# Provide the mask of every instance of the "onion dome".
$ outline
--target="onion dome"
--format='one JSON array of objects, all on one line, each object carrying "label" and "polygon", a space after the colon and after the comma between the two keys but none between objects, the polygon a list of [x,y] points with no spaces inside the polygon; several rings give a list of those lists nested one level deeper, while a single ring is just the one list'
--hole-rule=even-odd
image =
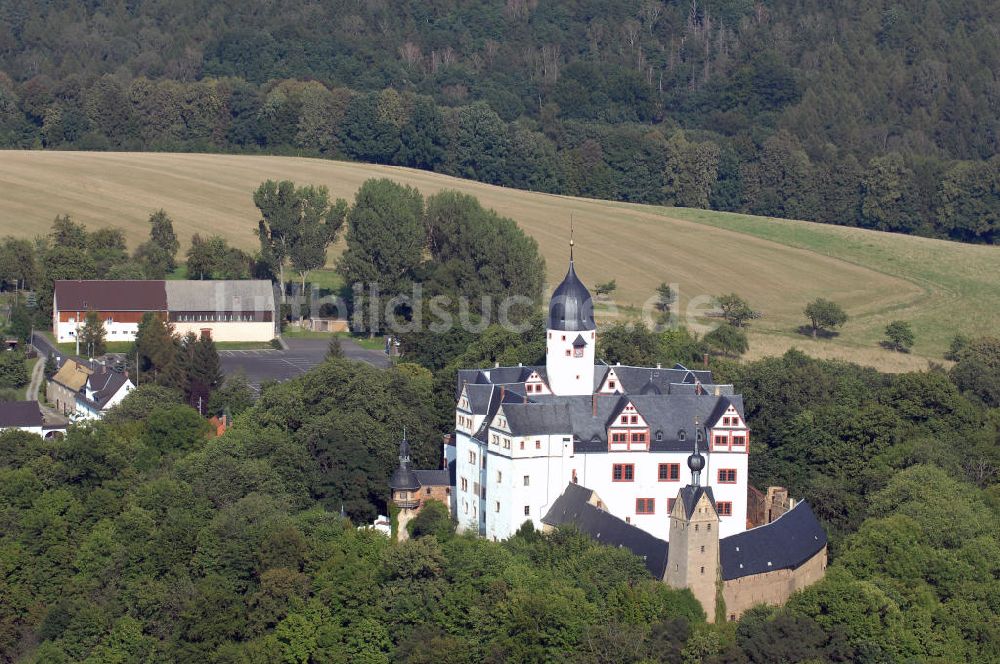
[{"label": "onion dome", "polygon": [[692,453],[687,460],[687,465],[692,472],[700,472],[705,468],[705,457],[699,453]]},{"label": "onion dome", "polygon": [[562,331],[583,331],[596,329],[593,316],[593,300],[589,291],[576,275],[573,262],[571,240],[571,246],[569,268],[565,277],[554,291],[550,301],[548,323],[548,329]]}]

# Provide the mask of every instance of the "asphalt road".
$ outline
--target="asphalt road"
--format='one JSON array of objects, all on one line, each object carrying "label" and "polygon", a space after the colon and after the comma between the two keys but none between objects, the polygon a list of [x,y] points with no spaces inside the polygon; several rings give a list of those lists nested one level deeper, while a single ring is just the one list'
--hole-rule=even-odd
[{"label": "asphalt road", "polygon": [[[302,374],[323,361],[327,351],[329,343],[327,339],[285,339],[288,350],[263,349],[257,350],[223,350],[219,352],[223,372],[227,375],[241,370],[256,389],[262,382],[270,380],[283,381]],[[341,338],[341,347],[346,357],[353,360],[363,361],[380,368],[388,367],[390,362],[383,352],[365,349],[349,339]],[[33,344],[42,354],[59,353],[44,336],[36,333],[33,337]]]},{"label": "asphalt road", "polygon": [[[227,375],[241,370],[255,388],[262,382],[269,380],[283,381],[301,375],[324,360],[329,343],[327,339],[286,339],[288,350],[263,349],[259,350],[229,350],[219,351],[223,372]],[[383,352],[365,349],[348,339],[341,339],[341,346],[346,357],[353,360],[363,361],[381,368],[388,367],[390,363]]]}]

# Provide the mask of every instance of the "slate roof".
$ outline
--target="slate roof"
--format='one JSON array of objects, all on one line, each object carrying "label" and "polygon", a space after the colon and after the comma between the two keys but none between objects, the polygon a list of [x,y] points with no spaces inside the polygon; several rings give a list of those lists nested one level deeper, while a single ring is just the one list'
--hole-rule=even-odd
[{"label": "slate roof", "polygon": [[552,330],[571,331],[594,330],[596,326],[593,316],[593,304],[592,297],[589,291],[576,275],[573,262],[571,257],[567,274],[559,285],[554,290],[550,301],[547,327]]},{"label": "slate roof", "polygon": [[38,405],[38,401],[17,401],[0,403],[0,428],[17,427],[43,427],[43,417]]},{"label": "slate roof", "polygon": [[723,579],[728,580],[780,569],[794,569],[819,552],[827,543],[827,536],[808,503],[801,501],[792,509],[772,522],[720,540],[720,558]]},{"label": "slate roof", "polygon": [[165,282],[167,308],[172,312],[190,311],[199,312],[275,311],[273,286],[269,280],[173,280]]},{"label": "slate roof", "polygon": [[163,280],[76,280],[74,281],[56,281],[54,287],[54,297],[57,310],[86,312],[90,310],[101,311],[167,311],[167,295]]},{"label": "slate roof", "polygon": [[412,471],[421,487],[432,486],[451,486],[450,472],[448,468],[425,470],[414,470]]},{"label": "slate roof", "polygon": [[[827,536],[808,504],[802,500],[791,510],[771,523],[720,540],[720,562],[723,580],[729,580],[780,569],[794,569],[818,553],[827,543]],[[575,484],[569,484],[542,519],[543,523],[556,527],[574,525],[596,541],[607,545],[627,548],[645,561],[647,568],[654,577],[662,578],[666,569],[669,549],[668,543],[591,504],[594,491]]]},{"label": "slate roof", "polygon": [[[692,449],[695,415],[704,422],[716,408],[719,400],[725,398],[735,405],[742,416],[742,397],[718,397],[708,394],[693,394],[657,394],[574,396],[532,395],[528,397],[529,405],[542,405],[546,408],[532,411],[532,417],[508,418],[513,435],[531,435],[549,433],[570,433],[574,436],[578,452],[607,451],[607,426],[612,417],[628,402],[632,402],[650,427],[650,451],[687,451]],[[567,423],[565,418],[568,411],[568,427],[557,429]],[[683,441],[680,432],[685,431]]]},{"label": "slate roof", "polygon": [[593,495],[593,491],[582,486],[570,483],[542,518],[543,523],[555,527],[572,524],[596,541],[611,546],[624,547],[643,559],[647,568],[654,577],[662,578],[666,569],[668,549],[668,543],[633,525],[627,523],[589,502]]},{"label": "slate roof", "polygon": [[701,486],[695,487],[690,485],[686,485],[679,490],[678,498],[682,501],[685,511],[686,518],[690,519],[694,513],[695,508],[703,495],[707,496],[714,509],[715,506],[715,499],[711,487],[705,486]]},{"label": "slate roof", "polygon": [[88,381],[94,396],[89,399],[81,392],[79,399],[92,406],[97,410],[103,410],[107,407],[108,401],[130,380],[124,373],[106,369],[102,371],[96,371],[89,377]]}]

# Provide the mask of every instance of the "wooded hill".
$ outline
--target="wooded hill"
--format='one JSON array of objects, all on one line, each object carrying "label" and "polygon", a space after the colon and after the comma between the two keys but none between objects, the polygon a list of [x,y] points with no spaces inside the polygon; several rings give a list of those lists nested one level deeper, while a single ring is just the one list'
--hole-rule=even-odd
[{"label": "wooded hill", "polygon": [[922,3],[713,0],[679,3],[510,0],[498,2],[353,3],[158,1],[72,3],[1,0],[0,5],[0,144],[11,147],[293,152],[417,167],[509,186],[603,198],[747,212],[994,243],[1000,221],[1000,109],[998,6],[986,1],[933,0]]}]

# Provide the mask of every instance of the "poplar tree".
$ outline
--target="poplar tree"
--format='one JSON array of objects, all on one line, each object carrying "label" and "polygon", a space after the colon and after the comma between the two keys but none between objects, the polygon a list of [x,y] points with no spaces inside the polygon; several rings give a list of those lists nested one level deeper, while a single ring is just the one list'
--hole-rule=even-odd
[{"label": "poplar tree", "polygon": [[79,333],[81,351],[87,353],[89,357],[102,356],[106,351],[106,331],[104,325],[96,311],[89,311],[85,317],[85,322]]}]

